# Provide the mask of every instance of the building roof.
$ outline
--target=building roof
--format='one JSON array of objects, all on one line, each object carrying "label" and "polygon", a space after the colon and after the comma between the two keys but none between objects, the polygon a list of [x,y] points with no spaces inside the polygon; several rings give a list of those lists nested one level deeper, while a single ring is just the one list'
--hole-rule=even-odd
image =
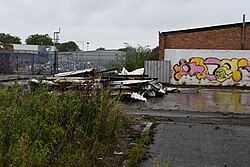
[{"label": "building roof", "polygon": [[[206,27],[196,28],[191,29],[179,30],[172,31],[160,32],[160,34],[165,35],[174,35],[188,33],[198,32],[207,31],[213,30],[224,29],[229,28],[240,27],[244,26],[243,25],[242,21],[241,23],[235,23],[231,24],[219,25]],[[250,25],[250,22],[245,22],[245,25]]]}]

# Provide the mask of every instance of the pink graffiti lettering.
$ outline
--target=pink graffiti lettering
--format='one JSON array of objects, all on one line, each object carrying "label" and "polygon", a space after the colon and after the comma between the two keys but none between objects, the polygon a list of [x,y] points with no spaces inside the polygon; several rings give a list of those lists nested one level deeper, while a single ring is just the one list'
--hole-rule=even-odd
[{"label": "pink graffiti lettering", "polygon": [[[246,70],[250,73],[250,67],[248,63],[248,60],[244,58],[239,59],[235,58],[229,59],[219,59],[214,57],[210,57],[205,59],[197,57],[193,57],[195,58],[190,58],[188,62],[184,59],[179,60],[179,64],[175,64],[173,68],[174,70],[174,79],[177,81],[183,77],[181,76],[186,76],[188,75],[192,77],[195,76],[199,80],[203,79],[207,79],[211,81],[223,82],[231,78],[234,80],[232,81],[238,82],[242,80],[242,70]],[[209,66],[213,67],[213,72],[209,74],[208,68]]]}]

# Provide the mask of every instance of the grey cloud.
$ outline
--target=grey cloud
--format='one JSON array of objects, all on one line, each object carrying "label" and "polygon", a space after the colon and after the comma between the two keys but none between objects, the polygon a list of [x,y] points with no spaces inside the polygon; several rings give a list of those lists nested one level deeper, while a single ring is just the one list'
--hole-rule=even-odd
[{"label": "grey cloud", "polygon": [[101,46],[107,48],[117,48],[122,47],[125,41],[136,46],[137,44],[154,46],[158,45],[158,31],[172,30],[231,23],[240,22],[243,12],[250,18],[250,2],[247,0],[160,0],[84,0],[10,0],[0,0],[1,7],[0,14],[2,16],[0,32],[9,33],[21,37],[23,42],[29,34],[38,33],[47,33],[53,36],[53,32],[57,30],[60,26],[62,29],[60,36],[62,42],[71,40],[78,41],[76,40],[89,41],[91,50]]}]

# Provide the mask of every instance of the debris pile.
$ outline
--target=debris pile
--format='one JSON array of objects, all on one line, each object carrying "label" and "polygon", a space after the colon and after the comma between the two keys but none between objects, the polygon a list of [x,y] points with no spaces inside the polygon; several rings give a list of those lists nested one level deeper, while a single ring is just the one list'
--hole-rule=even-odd
[{"label": "debris pile", "polygon": [[161,84],[156,82],[157,78],[150,78],[146,75],[144,75],[144,68],[138,69],[129,73],[124,67],[121,73],[118,73],[118,69],[114,69],[102,71],[98,71],[92,67],[87,69],[83,70],[72,71],[55,74],[54,76],[46,77],[40,80],[34,79],[30,80],[29,84],[31,88],[42,84],[49,84],[55,87],[66,90],[69,89],[77,89],[77,90],[89,88],[93,89],[110,88],[114,91],[114,95],[122,93],[122,96],[128,98],[146,102],[148,97],[160,96],[165,94],[166,92]]}]

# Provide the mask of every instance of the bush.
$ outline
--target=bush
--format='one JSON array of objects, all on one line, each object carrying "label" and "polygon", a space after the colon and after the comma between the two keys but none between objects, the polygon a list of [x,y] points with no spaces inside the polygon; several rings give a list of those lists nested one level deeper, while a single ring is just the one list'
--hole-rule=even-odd
[{"label": "bush", "polygon": [[61,93],[55,92],[49,92],[49,87],[45,86],[41,87],[33,92],[26,91],[23,87],[17,85],[11,88],[6,88],[0,89],[0,165],[5,166],[98,166],[98,158],[104,158],[109,152],[118,143],[120,135],[123,130],[126,121],[126,117],[121,111],[118,102],[110,98],[110,90],[92,90],[88,92],[84,91],[69,91]]}]

